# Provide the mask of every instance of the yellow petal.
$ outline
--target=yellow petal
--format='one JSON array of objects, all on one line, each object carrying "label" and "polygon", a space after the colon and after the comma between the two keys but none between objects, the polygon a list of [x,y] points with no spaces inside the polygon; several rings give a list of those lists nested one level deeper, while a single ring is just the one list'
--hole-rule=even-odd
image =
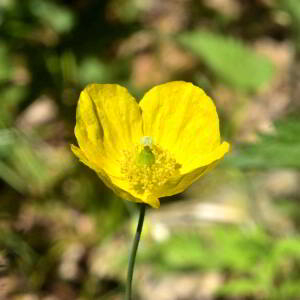
[{"label": "yellow petal", "polygon": [[97,172],[97,174],[107,187],[111,189],[116,195],[125,200],[133,202],[143,202],[142,200],[136,197],[129,192],[121,188],[124,187],[124,186],[127,187],[127,186],[126,182],[123,181],[118,178],[113,178],[113,177],[106,174],[104,170],[100,170],[102,171]]},{"label": "yellow petal", "polygon": [[142,135],[142,121],[140,109],[136,101],[125,88],[115,84],[90,84],[81,93],[77,109],[75,133],[79,145],[89,161],[92,161],[101,167],[107,174],[120,175],[120,167],[118,162],[124,150],[129,150],[139,143],[139,140]]},{"label": "yellow petal", "polygon": [[108,176],[103,170],[100,172],[98,172],[98,175],[106,185],[107,186],[115,192],[115,194],[124,199],[129,201],[136,202],[142,202],[148,204],[153,207],[155,208],[159,208],[160,204],[159,199],[153,195],[151,194],[139,194],[133,189],[132,189],[127,181],[121,178],[116,177],[112,176]]},{"label": "yellow petal", "polygon": [[169,180],[161,189],[159,192],[159,197],[163,197],[170,196],[180,193],[187,189],[190,185],[196,181],[207,172],[211,170],[218,164],[220,160],[216,160],[211,163],[205,166],[197,168],[191,172],[186,174],[182,174]]},{"label": "yellow petal", "polygon": [[79,159],[82,162],[90,168],[97,172],[98,175],[106,186],[114,191],[115,194],[124,199],[129,201],[136,202],[142,202],[146,203],[155,208],[159,208],[160,204],[158,198],[152,195],[140,195],[130,189],[130,187],[126,181],[119,178],[113,176],[109,176],[106,172],[97,165],[87,159],[87,158],[81,149],[71,144],[71,150]]},{"label": "yellow petal", "polygon": [[148,204],[154,208],[158,208],[160,207],[160,203],[159,199],[155,195],[149,194],[150,195],[146,195],[143,200],[144,203]]},{"label": "yellow petal", "polygon": [[182,166],[181,173],[187,173],[194,169],[203,166],[212,161],[203,158],[202,165],[195,165],[195,161],[198,163],[202,161],[195,159],[205,157],[216,149],[220,144],[219,121],[215,106],[211,99],[207,96],[203,90],[190,83],[180,81],[176,81],[160,85],[153,88],[148,92],[144,96],[140,103],[142,109],[143,121],[144,135],[152,137],[156,143],[173,154],[175,158]]},{"label": "yellow petal", "polygon": [[96,171],[100,169],[97,165],[90,161],[88,159],[81,149],[75,146],[76,145],[71,145],[71,149],[74,154],[79,160],[90,168]]},{"label": "yellow petal", "polygon": [[[100,139],[96,139],[96,135],[97,133],[96,129],[100,130],[102,129],[98,127],[98,123],[90,121],[90,123],[85,123],[87,118],[83,119],[78,112],[80,111],[80,107],[78,104],[77,111],[77,119],[75,129],[75,135],[77,139],[80,149],[74,146],[71,148],[74,154],[84,163],[96,171],[99,169],[103,168],[107,170],[110,169],[110,172],[114,174],[113,169],[119,169],[118,165],[115,160],[108,159]],[[90,117],[95,117],[92,113]]]},{"label": "yellow petal", "polygon": [[200,168],[198,167],[206,166],[214,162],[215,161],[222,159],[226,153],[230,151],[230,144],[226,142],[223,142],[223,143],[214,149],[213,151],[206,154],[200,155],[195,154],[189,161],[189,164],[185,165],[181,170],[181,174],[186,174],[191,172],[194,170]]},{"label": "yellow petal", "polygon": [[[71,149],[72,151],[79,159],[82,162],[90,168],[94,170],[106,186],[114,191],[115,194],[124,199],[129,201],[136,202],[144,202],[149,204],[154,207],[159,207],[159,202],[157,199],[152,199],[149,195],[146,200],[145,198],[146,202],[139,198],[139,195],[136,194],[137,197],[134,197],[135,192],[131,192],[129,187],[125,180],[120,179],[122,178],[117,178],[113,176],[110,176],[100,167],[87,159],[87,158],[81,149],[73,145],[71,145]],[[128,190],[129,190],[129,191],[122,189],[122,187]],[[158,201],[158,205],[157,202]]]}]

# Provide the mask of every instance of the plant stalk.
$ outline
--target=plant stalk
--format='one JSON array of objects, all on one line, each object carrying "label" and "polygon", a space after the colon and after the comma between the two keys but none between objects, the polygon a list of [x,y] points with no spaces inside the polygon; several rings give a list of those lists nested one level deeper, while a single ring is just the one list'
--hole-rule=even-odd
[{"label": "plant stalk", "polygon": [[140,204],[140,210],[138,223],[134,240],[131,251],[129,256],[129,260],[127,278],[126,289],[125,300],[133,300],[131,299],[132,287],[132,281],[135,263],[136,255],[139,243],[141,236],[144,220],[145,212],[146,208],[146,204]]}]

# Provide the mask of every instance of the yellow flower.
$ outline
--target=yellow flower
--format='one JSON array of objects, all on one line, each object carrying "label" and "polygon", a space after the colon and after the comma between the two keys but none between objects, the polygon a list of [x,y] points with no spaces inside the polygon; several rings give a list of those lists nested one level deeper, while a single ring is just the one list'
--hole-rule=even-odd
[{"label": "yellow flower", "polygon": [[72,145],[72,151],[82,162],[95,171],[105,184],[119,196],[130,201],[146,203],[157,209],[160,205],[159,198],[176,194],[183,191],[207,171],[213,168],[229,149],[230,145],[226,142],[220,143],[219,122],[215,106],[212,101],[203,90],[190,83],[177,81],[156,86],[146,93],[139,104],[129,93],[127,89],[116,84],[90,84],[81,93],[77,109],[75,132],[79,147]]}]

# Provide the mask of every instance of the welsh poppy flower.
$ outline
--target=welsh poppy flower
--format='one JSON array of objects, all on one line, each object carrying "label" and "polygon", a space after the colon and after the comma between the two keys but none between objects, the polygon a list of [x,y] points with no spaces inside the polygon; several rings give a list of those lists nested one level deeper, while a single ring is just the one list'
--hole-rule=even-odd
[{"label": "welsh poppy flower", "polygon": [[215,105],[202,89],[190,83],[179,81],[175,81],[156,86],[149,90],[138,103],[125,87],[115,84],[90,84],[81,93],[77,107],[75,133],[79,147],[71,146],[73,152],[82,162],[95,171],[105,184],[115,192],[120,197],[130,201],[146,203],[153,207],[158,208],[160,204],[159,198],[176,194],[183,191],[200,177],[215,166],[229,150],[229,143],[220,141],[219,121]]}]

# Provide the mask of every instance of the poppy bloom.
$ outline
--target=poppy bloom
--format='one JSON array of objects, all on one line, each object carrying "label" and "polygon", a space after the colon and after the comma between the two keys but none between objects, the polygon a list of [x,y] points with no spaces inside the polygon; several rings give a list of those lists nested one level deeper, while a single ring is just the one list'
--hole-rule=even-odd
[{"label": "poppy bloom", "polygon": [[219,120],[214,103],[203,90],[190,83],[180,81],[176,81],[156,86],[146,93],[139,104],[125,88],[115,84],[90,84],[81,93],[77,108],[75,132],[79,147],[72,145],[72,151],[82,162],[95,171],[105,184],[115,192],[120,197],[130,201],[146,203],[153,207],[158,208],[160,204],[159,198],[176,194],[183,191],[206,172],[214,167],[230,149],[229,143],[220,141]]}]

